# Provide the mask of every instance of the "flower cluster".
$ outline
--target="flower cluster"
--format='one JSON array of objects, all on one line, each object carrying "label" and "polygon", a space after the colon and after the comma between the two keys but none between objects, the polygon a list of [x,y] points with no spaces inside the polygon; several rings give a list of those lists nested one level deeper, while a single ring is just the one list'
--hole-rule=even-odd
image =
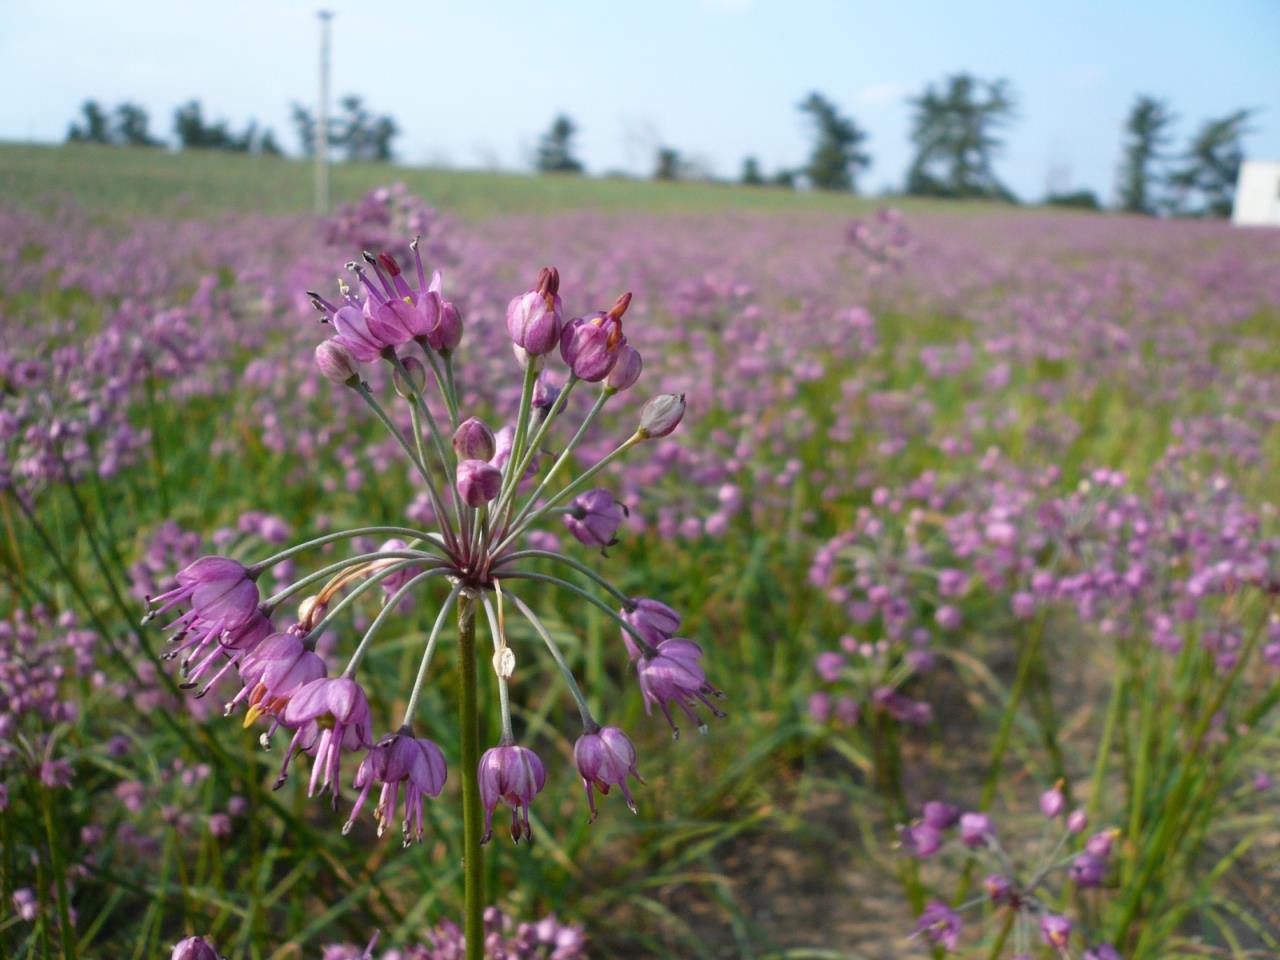
[{"label": "flower cluster", "polygon": [[[580,544],[601,548],[615,544],[627,511],[606,488],[589,486],[591,479],[637,444],[672,434],[686,411],[683,396],[659,395],[644,405],[635,430],[575,477],[562,481],[576,448],[609,399],[636,384],[642,360],[622,330],[631,295],[620,296],[610,309],[568,319],[564,311],[558,270],[544,268],[531,289],[510,301],[505,325],[523,379],[514,420],[496,432],[479,416],[464,416],[454,362],[464,329],[461,312],[445,297],[439,271],[428,278],[415,239],[411,273],[387,252],[348,264],[360,293],[342,282],[337,303],[313,292],[307,295],[336,333],[315,349],[316,366],[327,378],[357,394],[398,444],[419,477],[435,530],[377,525],[332,532],[251,563],[231,556],[203,556],[184,565],[170,588],[149,599],[147,620],[170,612],[171,655],[181,655],[185,687],[202,686],[202,695],[226,678],[240,681],[226,708],[246,707],[245,726],[265,721],[264,744],[281,728],[289,737],[276,786],[284,784],[296,756],[312,758],[308,792],[340,798],[343,756],[362,753],[353,781],[358,794],[343,831],[350,830],[375,791],[379,834],[398,817],[405,842],[422,837],[424,800],[439,795],[447,778],[445,751],[414,731],[419,700],[447,617],[456,609],[461,629],[471,634],[481,607],[492,641],[503,736],[479,760],[474,774],[485,813],[484,840],[499,804],[510,808],[512,838],[530,838],[529,806],[546,782],[545,768],[533,750],[514,741],[507,686],[517,661],[506,630],[506,612],[514,607],[545,646],[579,708],[584,730],[573,751],[594,820],[597,796],[617,787],[635,811],[629,780],[640,781],[635,748],[622,729],[597,723],[553,636],[515,589],[542,584],[561,587],[617,620],[648,711],[659,707],[677,734],[673,706],[702,729],[701,706],[720,716],[712,700],[722,695],[706,680],[699,645],[676,635],[681,617],[658,600],[628,597],[581,561],[549,549],[538,525],[557,516]],[[373,704],[358,677],[362,661],[387,620],[410,594],[427,592],[435,583],[446,586],[401,723],[376,738]],[[383,603],[339,674],[333,675],[319,638],[353,602],[377,586]],[[277,577],[278,590],[264,597],[259,580],[308,551],[376,535],[388,537],[379,548],[339,560],[301,578]],[[597,400],[554,459],[542,457],[574,391],[598,383]],[[362,364],[383,363],[408,413],[408,436],[366,383]],[[534,565],[557,565],[585,578],[621,604],[617,611],[594,593]],[[287,600],[302,597],[294,620],[281,630],[275,623]],[[547,373],[557,353],[568,373],[560,386]]]},{"label": "flower cluster", "polygon": [[[1069,811],[1061,784],[1041,793],[1038,808],[1045,822],[1044,843],[1013,849],[1001,841],[994,818],[985,812],[967,811],[943,801],[924,803],[920,818],[900,828],[902,847],[909,855],[920,860],[949,857],[966,864],[966,874],[976,866],[986,871],[982,894],[954,906],[938,898],[926,904],[917,921],[915,935],[944,950],[957,951],[961,945],[965,911],[981,909],[986,922],[996,929],[987,938],[991,945],[987,956],[998,957],[1007,944],[1016,960],[1033,955],[1033,942],[1065,957],[1085,938],[1074,921],[1059,911],[1064,883],[1082,891],[1101,887],[1107,877],[1118,830],[1087,833],[1087,816],[1083,808]],[[1097,942],[1082,953],[1085,960],[1114,960],[1120,956],[1111,944]]]}]

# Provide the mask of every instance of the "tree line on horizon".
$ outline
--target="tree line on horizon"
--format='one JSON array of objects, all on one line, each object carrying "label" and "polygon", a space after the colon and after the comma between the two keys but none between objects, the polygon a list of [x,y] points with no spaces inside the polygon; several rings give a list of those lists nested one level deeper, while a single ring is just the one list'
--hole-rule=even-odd
[{"label": "tree line on horizon", "polygon": [[[1125,119],[1115,209],[1144,215],[1229,216],[1243,153],[1243,140],[1255,111],[1247,108],[1204,121],[1181,151],[1173,151],[1171,129],[1177,119],[1166,100],[1143,94],[1136,98]],[[1019,202],[994,171],[995,162],[1004,145],[1004,131],[1017,119],[1016,98],[1007,79],[985,80],[964,72],[950,75],[907,101],[912,110],[910,136],[914,152],[903,188],[906,195]],[[813,136],[809,157],[803,165],[766,174],[755,156],[744,158],[738,182],[748,186],[857,192],[859,178],[871,164],[867,133],[831,99],[814,90],[796,106]],[[393,117],[371,112],[357,95],[340,98],[339,112],[328,120],[328,144],[340,158],[350,161],[389,162],[395,158],[392,143],[400,131]],[[239,134],[224,120],[207,121],[194,98],[174,111],[176,147],[281,156],[282,152],[270,128],[260,130],[252,120]],[[68,131],[67,142],[152,147],[168,145],[150,135],[148,113],[135,103],[121,103],[111,112],[89,99]],[[579,128],[570,116],[560,113],[539,140],[531,161],[539,173],[575,175],[587,172],[574,147]],[[652,177],[657,180],[713,180],[706,167],[668,144],[657,147]],[[304,157],[316,155],[318,122],[310,109],[294,102],[290,109]],[[1045,203],[1094,209],[1104,207],[1093,190],[1046,195]]]}]

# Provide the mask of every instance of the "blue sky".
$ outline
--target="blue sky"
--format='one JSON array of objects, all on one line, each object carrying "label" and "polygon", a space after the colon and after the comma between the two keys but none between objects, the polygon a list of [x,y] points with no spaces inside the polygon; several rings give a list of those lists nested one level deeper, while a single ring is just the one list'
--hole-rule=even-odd
[{"label": "blue sky", "polygon": [[[359,92],[374,109],[395,115],[403,130],[397,153],[408,163],[445,162],[459,166],[521,168],[553,114],[563,110],[579,121],[580,151],[590,170],[650,171],[656,145],[670,145],[703,160],[719,175],[735,176],[746,153],[757,155],[767,171],[803,162],[809,135],[795,106],[810,89],[824,92],[869,131],[874,164],[862,182],[869,191],[901,183],[910,155],[906,98],[947,73],[965,69],[984,77],[1008,77],[1019,98],[1019,116],[996,170],[1021,196],[1039,197],[1049,183],[1112,195],[1123,114],[1138,92],[1168,97],[1178,115],[1180,141],[1202,120],[1246,105],[1261,108],[1247,145],[1248,155],[1280,159],[1280,0],[1045,2],[998,0],[924,3],[913,0],[664,0],[627,4],[573,0],[542,4],[489,0],[483,3],[328,0],[334,12],[334,93]],[[288,118],[289,102],[314,100],[318,2],[42,2],[7,1],[0,10],[0,75],[7,93],[0,115],[0,139],[60,140],[82,99],[135,100],[151,110],[153,131],[169,136],[174,106],[197,96],[208,114],[242,124],[252,116],[273,127],[289,147],[296,143]]]}]

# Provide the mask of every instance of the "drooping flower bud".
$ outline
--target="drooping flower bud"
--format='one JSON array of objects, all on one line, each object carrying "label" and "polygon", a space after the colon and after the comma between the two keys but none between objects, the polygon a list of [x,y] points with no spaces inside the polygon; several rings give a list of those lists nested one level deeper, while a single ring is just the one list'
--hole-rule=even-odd
[{"label": "drooping flower bud", "polygon": [[637,755],[634,746],[624,732],[615,727],[607,726],[594,732],[585,733],[575,742],[574,752],[575,762],[587,793],[591,821],[596,820],[597,812],[593,789],[598,789],[607,796],[611,786],[618,786],[633,814],[638,812],[626,780],[629,775],[644,783],[636,768]]},{"label": "drooping flower bud", "polygon": [[1123,960],[1122,956],[1111,944],[1105,943],[1101,943],[1083,953],[1081,960]]},{"label": "drooping flower bud", "polygon": [[502,473],[495,467],[485,460],[465,460],[458,464],[456,485],[459,493],[464,501],[473,508],[479,508],[497,497],[502,483]]},{"label": "drooping flower bud", "polygon": [[359,684],[346,677],[316,679],[303,685],[291,696],[281,719],[283,725],[296,731],[285,757],[276,786],[282,785],[291,759],[300,748],[313,755],[313,763],[308,796],[331,789],[335,808],[340,790],[340,761],[343,750],[348,752],[371,746],[371,713],[367,698]]},{"label": "drooping flower bud", "polygon": [[984,887],[988,897],[993,903],[1001,904],[1009,900],[1012,889],[1009,880],[1002,875],[993,873],[987,876],[984,882]]},{"label": "drooping flower bud", "polygon": [[673,704],[681,709],[700,731],[706,733],[706,724],[694,708],[696,702],[702,702],[717,718],[726,715],[712,703],[710,697],[720,698],[724,695],[708,682],[700,662],[703,650],[695,643],[686,639],[673,637],[658,644],[653,654],[643,654],[637,669],[647,715],[656,704],[662,711],[673,731],[673,737],[679,739],[679,730],[674,721],[669,707]]},{"label": "drooping flower bud", "polygon": [[480,418],[471,417],[461,423],[455,432],[452,439],[453,446],[460,461],[472,460],[491,461],[496,451],[496,444],[493,432]]},{"label": "drooping flower bud", "polygon": [[415,839],[421,841],[423,833],[423,800],[425,796],[438,797],[443,788],[447,775],[446,761],[440,747],[428,739],[415,737],[407,726],[380,739],[368,752],[358,768],[354,785],[360,792],[342,832],[347,833],[354,824],[374,783],[380,783],[382,787],[375,813],[378,824],[378,835],[382,836],[389,823],[394,822],[401,786],[405,786],[405,812],[402,831],[406,845]]},{"label": "drooping flower bud", "polygon": [[903,846],[907,853],[921,859],[927,859],[937,852],[941,848],[942,837],[940,831],[935,827],[926,822],[921,822],[902,828],[901,834]]},{"label": "drooping flower bud", "polygon": [[553,350],[560,341],[563,307],[558,293],[559,275],[555,268],[544,268],[540,272],[534,289],[513,299],[508,306],[506,318],[508,332],[514,344],[533,356],[541,356]]},{"label": "drooping flower bud", "polygon": [[979,812],[969,812],[962,815],[959,821],[962,842],[968,847],[976,847],[985,845],[990,837],[994,835],[993,825],[989,816]]},{"label": "drooping flower bud", "polygon": [[918,918],[915,935],[922,935],[932,944],[953,952],[958,948],[962,922],[960,915],[945,903],[936,900],[928,903]]},{"label": "drooping flower bud", "polygon": [[1066,950],[1069,945],[1072,929],[1072,922],[1066,916],[1051,914],[1047,914],[1041,917],[1039,926],[1041,938],[1046,945],[1061,951]]},{"label": "drooping flower bud", "polygon": [[1085,851],[1077,855],[1070,867],[1068,872],[1070,877],[1079,887],[1087,889],[1099,886],[1105,877],[1108,866],[1107,860]]},{"label": "drooping flower bud", "polygon": [[924,804],[922,810],[922,820],[940,830],[948,829],[956,824],[960,818],[961,812],[959,808],[951,804],[938,801],[931,801]]},{"label": "drooping flower bud", "polygon": [[621,318],[630,302],[631,294],[622,295],[608,313],[599,312],[586,317],[578,318],[565,325],[560,340],[560,350],[562,358],[577,378],[590,382],[600,382],[610,373],[618,358],[620,350],[627,344],[622,331]]},{"label": "drooping flower bud", "polygon": [[595,488],[575,498],[563,518],[565,525],[579,542],[588,546],[608,547],[616,543],[616,533],[628,514],[627,508],[613,497],[611,492],[603,488]]},{"label": "drooping flower bud", "polygon": [[198,936],[191,936],[180,941],[174,946],[170,960],[221,960],[220,954],[206,940]]},{"label": "drooping flower bud", "polygon": [[[674,636],[681,623],[681,616],[670,607],[659,601],[648,598],[632,598],[632,605],[630,609],[624,607],[620,612],[622,619],[639,633],[651,646],[656,647],[663,641]],[[623,628],[622,638],[633,661],[639,659],[642,651],[629,632]]]},{"label": "drooping flower bud", "polygon": [[561,392],[560,388],[548,380],[547,375],[543,372],[536,381],[531,399],[531,406],[545,415],[555,404]]},{"label": "drooping flower bud", "polygon": [[684,395],[664,394],[652,398],[642,408],[639,427],[637,432],[642,439],[647,439],[665,437],[674,431],[679,424],[685,412],[686,404]]},{"label": "drooping flower bud", "polygon": [[500,801],[512,810],[512,839],[518,843],[521,838],[532,839],[528,815],[530,803],[545,785],[546,775],[541,761],[532,750],[511,743],[487,750],[479,762],[478,779],[481,797],[486,813],[484,833],[481,842],[487,842],[492,836],[492,822],[494,811]]},{"label": "drooping flower bud", "polygon": [[317,367],[324,376],[334,382],[353,387],[359,382],[360,374],[358,362],[350,349],[339,339],[335,337],[322,342],[315,348],[315,359]]},{"label": "drooping flower bud", "polygon": [[1088,821],[1086,812],[1082,809],[1077,808],[1068,815],[1066,823],[1068,831],[1075,835],[1081,833],[1086,829]]},{"label": "drooping flower bud", "polygon": [[427,373],[425,366],[414,356],[400,357],[401,365],[408,376],[408,381],[398,368],[393,370],[393,385],[397,394],[403,398],[410,399],[415,396],[415,390],[420,393],[426,385]]}]

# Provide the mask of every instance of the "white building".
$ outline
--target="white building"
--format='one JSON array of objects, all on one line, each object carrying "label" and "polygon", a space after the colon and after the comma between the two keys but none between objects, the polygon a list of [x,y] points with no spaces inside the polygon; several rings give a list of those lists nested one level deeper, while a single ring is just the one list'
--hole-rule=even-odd
[{"label": "white building", "polygon": [[1234,224],[1248,226],[1271,226],[1280,227],[1280,161],[1245,161],[1241,166],[1235,195],[1232,219]]}]

